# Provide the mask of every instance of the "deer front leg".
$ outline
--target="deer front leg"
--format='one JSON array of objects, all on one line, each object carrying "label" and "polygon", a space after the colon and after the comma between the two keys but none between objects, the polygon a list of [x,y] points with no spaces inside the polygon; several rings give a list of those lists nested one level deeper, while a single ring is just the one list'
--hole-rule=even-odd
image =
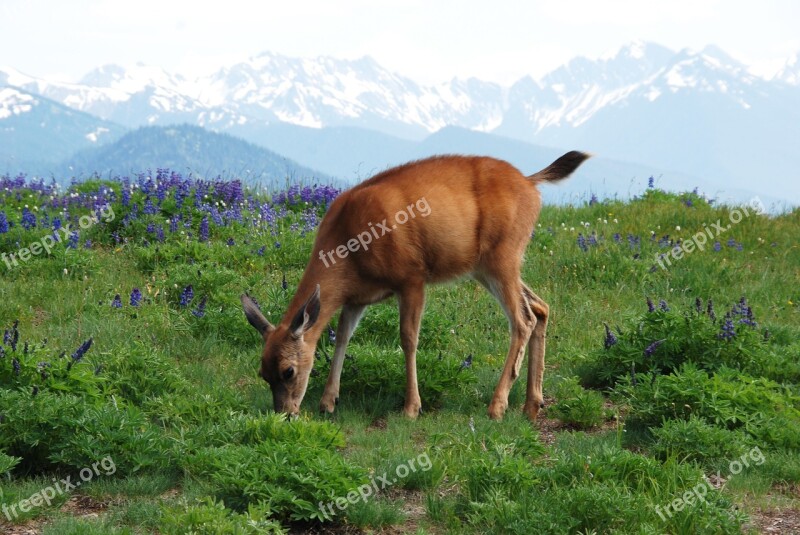
[{"label": "deer front leg", "polygon": [[401,345],[405,355],[406,371],[406,393],[403,413],[411,419],[415,419],[421,411],[421,399],[418,391],[416,361],[416,352],[421,318],[424,307],[424,284],[420,282],[406,287],[398,295],[399,301]]},{"label": "deer front leg", "polygon": [[330,371],[320,403],[320,412],[333,413],[338,402],[340,386],[340,379],[347,346],[351,337],[361,318],[366,307],[365,305],[343,305],[336,333],[336,342]]}]

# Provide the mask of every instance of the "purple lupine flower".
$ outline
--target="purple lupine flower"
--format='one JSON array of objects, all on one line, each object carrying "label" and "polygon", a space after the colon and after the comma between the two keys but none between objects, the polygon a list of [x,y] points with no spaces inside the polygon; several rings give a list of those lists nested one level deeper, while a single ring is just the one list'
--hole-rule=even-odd
[{"label": "purple lupine flower", "polygon": [[112,308],[122,308],[122,305],[121,298],[120,294],[116,294],[111,303]]},{"label": "purple lupine flower", "polygon": [[605,349],[608,349],[614,345],[617,344],[618,340],[614,333],[611,330],[607,324],[604,324],[606,333],[604,344]]},{"label": "purple lupine flower", "polygon": [[719,252],[720,251],[722,247],[719,241],[715,241],[712,248],[715,252]]},{"label": "purple lupine flower", "polygon": [[207,299],[207,297],[203,296],[200,301],[198,305],[192,312],[193,315],[199,318],[204,318]]},{"label": "purple lupine flower", "polygon": [[589,203],[590,206],[592,206],[598,203],[599,202],[597,197],[596,194],[592,193]]},{"label": "purple lupine flower", "polygon": [[0,234],[7,233],[9,230],[9,225],[6,214],[4,211],[0,211]]},{"label": "purple lupine flower", "polygon": [[713,322],[716,322],[716,316],[713,305],[713,301],[710,299],[708,300],[707,309],[707,314]]},{"label": "purple lupine flower", "polygon": [[653,189],[654,187],[654,177],[652,176],[650,176],[648,180],[648,188]]},{"label": "purple lupine flower", "polygon": [[133,288],[130,297],[130,305],[135,307],[139,306],[142,300],[142,294],[139,288]]},{"label": "purple lupine flower", "polygon": [[231,237],[227,239],[226,245],[230,247],[235,245],[235,242],[233,238]]},{"label": "purple lupine flower", "polygon": [[263,246],[259,248],[256,253],[258,254],[256,255],[262,256],[264,255],[266,246]]},{"label": "purple lupine flower", "polygon": [[328,327],[328,337],[329,341],[331,344],[335,344],[336,340],[336,334],[334,330],[329,326]]},{"label": "purple lupine flower", "polygon": [[720,332],[718,335],[718,338],[728,341],[736,337],[735,327],[732,320],[730,313],[727,313]]},{"label": "purple lupine flower", "polygon": [[473,361],[473,354],[469,354],[464,361],[461,362],[460,369],[462,369],[471,368]]},{"label": "purple lupine flower", "polygon": [[194,292],[191,284],[184,288],[180,296],[180,306],[186,308],[194,298]]},{"label": "purple lupine flower", "polygon": [[579,232],[577,239],[577,244],[580,249],[585,252],[588,251],[588,247],[586,243],[585,237],[580,233]]},{"label": "purple lupine flower", "polygon": [[700,297],[696,297],[695,302],[695,308],[697,313],[699,314],[703,312],[703,305],[702,301]]},{"label": "purple lupine flower", "polygon": [[644,352],[643,353],[645,357],[651,357],[656,349],[661,345],[663,344],[665,340],[663,338],[662,340],[658,340],[653,342],[645,348]]},{"label": "purple lupine flower", "polygon": [[25,230],[30,230],[36,226],[37,222],[36,216],[27,208],[23,208],[21,221],[20,223]]},{"label": "purple lupine flower", "polygon": [[94,340],[91,337],[83,343],[71,356],[72,360],[75,362],[79,362],[91,346]]},{"label": "purple lupine flower", "polygon": [[19,338],[19,332],[18,328],[19,320],[15,320],[12,326],[10,339],[9,344],[13,351],[16,351]]},{"label": "purple lupine flower", "polygon": [[18,376],[20,375],[21,367],[19,360],[15,357],[13,358],[12,359],[12,363],[13,371],[14,375]]},{"label": "purple lupine flower", "polygon": [[659,302],[659,306],[662,311],[669,311],[670,309],[667,303],[664,299],[661,299]]},{"label": "purple lupine flower", "polygon": [[209,238],[209,221],[207,216],[204,216],[200,223],[199,232],[199,240],[202,242],[207,242]]},{"label": "purple lupine flower", "polygon": [[276,249],[280,249],[281,247],[281,243],[278,241],[276,241],[274,245]]},{"label": "purple lupine flower", "polygon": [[67,245],[67,247],[73,249],[77,249],[78,244],[79,240],[79,236],[77,232],[74,231],[70,233]]},{"label": "purple lupine flower", "polygon": [[621,237],[620,233],[614,233],[613,238],[616,243],[620,243],[621,241]]},{"label": "purple lupine flower", "polygon": [[654,312],[655,310],[655,308],[652,300],[648,297],[646,299],[648,310],[648,312]]}]

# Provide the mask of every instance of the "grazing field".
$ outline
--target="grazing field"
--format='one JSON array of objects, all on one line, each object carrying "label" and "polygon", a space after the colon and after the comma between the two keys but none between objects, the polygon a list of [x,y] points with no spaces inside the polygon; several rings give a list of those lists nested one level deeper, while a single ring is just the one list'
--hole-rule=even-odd
[{"label": "grazing field", "polygon": [[800,210],[772,217],[760,213],[757,203],[739,207],[719,206],[695,193],[671,194],[652,186],[630,202],[590,200],[578,207],[545,206],[525,258],[523,278],[550,306],[544,410],[533,425],[523,417],[524,375],[511,391],[509,412],[501,423],[489,420],[485,413],[508,348],[508,326],[501,308],[472,280],[429,288],[417,359],[424,414],[415,422],[402,417],[404,370],[395,300],[371,307],[353,337],[344,366],[340,403],[332,418],[316,414],[334,343],[333,327],[321,341],[301,417],[290,422],[272,412],[269,388],[257,375],[261,342],[243,315],[238,296],[246,290],[277,324],[308,260],[317,224],[337,191],[327,187],[293,185],[273,196],[248,190],[237,181],[207,182],[161,170],[125,179],[88,181],[65,188],[21,178],[0,177],[0,516],[0,532],[60,534],[183,533],[686,533],[799,532],[800,514]]}]

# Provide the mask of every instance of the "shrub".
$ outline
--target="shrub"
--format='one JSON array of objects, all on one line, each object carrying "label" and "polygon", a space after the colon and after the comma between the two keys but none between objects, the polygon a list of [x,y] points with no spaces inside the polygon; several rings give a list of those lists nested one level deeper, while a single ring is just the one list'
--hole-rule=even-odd
[{"label": "shrub", "polygon": [[555,390],[556,403],[548,408],[548,412],[565,423],[569,424],[581,429],[591,428],[599,425],[605,420],[604,399],[599,392],[583,389],[578,383],[577,378],[569,378],[558,383]]},{"label": "shrub", "polygon": [[725,464],[730,460],[737,458],[747,451],[752,447],[752,438],[740,430],[733,431],[710,424],[695,415],[691,415],[688,420],[668,420],[660,427],[651,429],[654,440],[652,450],[653,454],[662,459],[673,457],[682,460],[690,460],[697,461],[709,468],[715,468]]}]

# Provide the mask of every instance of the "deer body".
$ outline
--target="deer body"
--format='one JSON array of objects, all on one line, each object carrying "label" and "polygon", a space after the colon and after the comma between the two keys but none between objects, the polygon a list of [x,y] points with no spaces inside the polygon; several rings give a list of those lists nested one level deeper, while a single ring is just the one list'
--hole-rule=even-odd
[{"label": "deer body", "polygon": [[520,370],[526,344],[529,349],[528,384],[524,412],[534,420],[543,402],[541,389],[548,308],[519,278],[523,255],[540,211],[541,201],[537,183],[565,178],[589,156],[571,151],[540,172],[527,177],[507,162],[486,157],[443,156],[431,158],[387,170],[341,194],[334,200],[319,227],[312,255],[285,316],[278,326],[272,326],[247,296],[241,296],[247,319],[265,338],[260,375],[271,385],[276,411],[298,413],[313,364],[315,345],[333,314],[342,308],[331,369],[319,409],[332,413],[338,400],[340,377],[347,344],[366,306],[396,294],[400,311],[401,344],[406,358],[406,393],[404,414],[416,418],[421,408],[416,375],[416,347],[425,298],[424,286],[469,274],[485,287],[502,305],[511,326],[511,346],[488,412],[491,418],[501,419],[507,407],[508,393]]}]

